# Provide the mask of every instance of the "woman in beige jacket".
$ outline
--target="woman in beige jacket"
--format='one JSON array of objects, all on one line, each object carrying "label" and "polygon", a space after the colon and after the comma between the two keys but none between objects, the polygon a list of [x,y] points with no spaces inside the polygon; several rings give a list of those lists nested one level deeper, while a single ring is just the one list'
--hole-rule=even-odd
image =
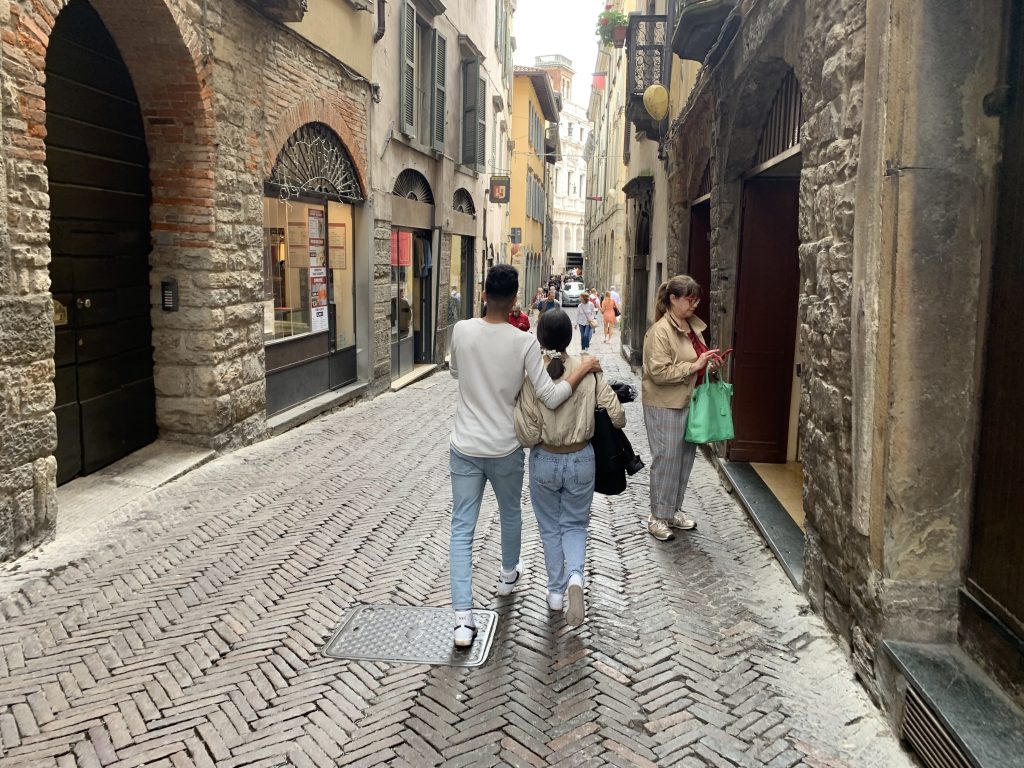
[{"label": "woman in beige jacket", "polygon": [[686,516],[682,508],[685,491],[695,458],[696,446],[684,440],[690,398],[695,387],[707,367],[718,365],[717,349],[708,350],[702,335],[707,327],[694,313],[701,299],[701,288],[690,276],[678,275],[663,283],[658,290],[655,322],[646,333],[643,350],[642,398],[645,424],[652,456],[650,475],[651,516],[648,520],[648,533],[663,542],[674,538],[671,528],[687,530],[697,527],[695,521]]},{"label": "woman in beige jacket", "polygon": [[[548,606],[560,612],[567,597],[566,622],[576,627],[584,620],[584,570],[587,530],[595,485],[595,457],[590,441],[595,429],[594,412],[597,405],[606,409],[613,424],[621,429],[625,424],[625,414],[614,392],[601,374],[595,374],[579,385],[573,396],[552,411],[539,400],[530,381],[524,383],[514,413],[515,428],[520,444],[530,448],[529,481],[531,500],[543,544],[548,577]],[[551,379],[557,382],[581,366],[581,360],[565,353],[573,337],[572,321],[562,309],[552,309],[542,315],[537,326],[537,339],[544,353]]]}]

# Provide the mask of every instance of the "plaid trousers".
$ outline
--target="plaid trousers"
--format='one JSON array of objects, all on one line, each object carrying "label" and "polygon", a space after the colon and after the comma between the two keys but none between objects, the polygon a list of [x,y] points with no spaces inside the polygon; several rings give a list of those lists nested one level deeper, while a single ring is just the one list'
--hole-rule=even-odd
[{"label": "plaid trousers", "polygon": [[679,409],[663,408],[644,404],[643,409],[645,425],[652,456],[650,471],[650,493],[651,513],[655,518],[670,519],[682,508],[686,487],[694,463],[697,446],[684,440],[689,407]]}]

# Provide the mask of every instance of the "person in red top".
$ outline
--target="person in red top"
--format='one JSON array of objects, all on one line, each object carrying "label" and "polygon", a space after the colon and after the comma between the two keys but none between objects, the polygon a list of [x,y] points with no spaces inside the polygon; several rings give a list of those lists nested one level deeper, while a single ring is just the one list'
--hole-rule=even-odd
[{"label": "person in red top", "polygon": [[530,322],[526,313],[522,312],[519,304],[515,304],[508,316],[508,322],[523,331],[528,332],[530,329]]}]

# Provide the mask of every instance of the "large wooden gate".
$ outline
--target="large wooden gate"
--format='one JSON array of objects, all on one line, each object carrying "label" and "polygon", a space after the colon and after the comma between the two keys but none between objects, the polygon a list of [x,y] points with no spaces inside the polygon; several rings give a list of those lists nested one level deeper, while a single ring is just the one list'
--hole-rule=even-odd
[{"label": "large wooden gate", "polygon": [[798,178],[757,178],[747,180],[744,186],[735,335],[735,360],[733,369],[735,438],[729,445],[729,459],[736,461],[785,463],[787,456],[799,287]]},{"label": "large wooden gate", "polygon": [[51,289],[56,302],[56,394],[58,483],[100,468],[153,440],[157,436],[151,340],[149,266],[150,237],[148,156],[141,114],[130,75],[111,36],[87,0],[72,0],[55,22],[46,61],[47,147],[51,219]]},{"label": "large wooden gate", "polygon": [[[1024,647],[1024,453],[1024,439],[1018,422],[1024,409],[1024,356],[1021,352],[1021,340],[1024,329],[1024,305],[1018,296],[1024,280],[1024,87],[1024,54],[1024,27],[1018,18],[1015,56],[1018,63],[1012,112],[1004,122],[1004,154],[1001,175],[999,221],[993,269],[980,441],[971,549],[967,583],[968,591],[1016,635],[1018,647]],[[1024,669],[1024,662],[1017,660],[1017,669]]]}]

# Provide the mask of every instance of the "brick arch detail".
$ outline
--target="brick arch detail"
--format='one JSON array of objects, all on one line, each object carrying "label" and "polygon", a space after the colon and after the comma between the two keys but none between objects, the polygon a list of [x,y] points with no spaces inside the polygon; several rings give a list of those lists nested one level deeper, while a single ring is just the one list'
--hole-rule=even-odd
[{"label": "brick arch detail", "polygon": [[325,124],[337,134],[351,157],[356,175],[364,198],[368,197],[369,188],[367,183],[366,158],[363,140],[356,136],[346,121],[341,118],[341,106],[333,103],[330,96],[326,92],[308,98],[292,105],[283,113],[274,126],[268,133],[264,158],[263,179],[269,178],[280,151],[292,134],[304,125],[313,122],[319,122]]}]

